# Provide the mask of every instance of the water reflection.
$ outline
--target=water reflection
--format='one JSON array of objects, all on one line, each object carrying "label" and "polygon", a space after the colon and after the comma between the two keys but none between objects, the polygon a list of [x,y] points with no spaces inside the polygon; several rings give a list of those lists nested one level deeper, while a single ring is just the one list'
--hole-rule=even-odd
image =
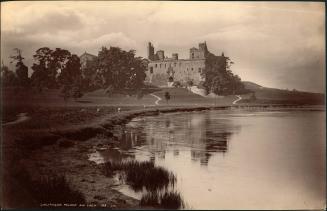
[{"label": "water reflection", "polygon": [[[220,111],[174,114],[165,114],[154,117],[147,117],[135,119],[124,127],[118,129],[120,145],[115,151],[100,151],[105,161],[122,161],[128,160],[147,161],[173,172],[177,179],[176,190],[180,192],[188,206],[185,208],[207,209],[318,209],[325,195],[325,165],[324,112],[247,112],[237,111],[221,112]],[[119,190],[129,194],[127,190]]]},{"label": "water reflection", "polygon": [[133,121],[120,130],[119,140],[121,140],[120,149],[127,151],[136,150],[145,152],[146,156],[153,162],[157,159],[164,160],[166,155],[167,151],[172,151],[175,156],[179,156],[181,151],[189,150],[190,152],[192,161],[197,161],[202,165],[207,165],[212,154],[215,153],[226,153],[228,150],[229,137],[235,132],[240,129],[240,126],[236,126],[228,121],[222,121],[210,117],[209,113],[195,113],[187,116],[178,114],[170,115],[172,114],[162,115],[161,118],[147,117]]}]

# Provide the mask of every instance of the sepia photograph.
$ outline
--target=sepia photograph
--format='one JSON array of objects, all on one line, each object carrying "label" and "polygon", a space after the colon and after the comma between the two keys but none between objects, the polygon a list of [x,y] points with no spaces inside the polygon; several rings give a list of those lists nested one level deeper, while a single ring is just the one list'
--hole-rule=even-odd
[{"label": "sepia photograph", "polygon": [[64,209],[196,210],[326,210],[326,41],[325,2],[302,1],[69,1],[2,1],[1,6],[1,156],[0,209],[39,209],[43,210]]}]

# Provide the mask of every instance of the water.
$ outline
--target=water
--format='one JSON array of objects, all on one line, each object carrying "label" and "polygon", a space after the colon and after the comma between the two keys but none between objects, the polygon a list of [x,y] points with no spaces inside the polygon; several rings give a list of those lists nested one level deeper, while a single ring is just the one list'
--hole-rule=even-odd
[{"label": "water", "polygon": [[[158,116],[137,118],[127,124],[120,136],[121,144],[119,148],[98,152],[104,161],[120,161],[128,159],[135,159],[139,161],[152,160],[157,166],[162,166],[174,173],[178,179],[176,188],[181,194],[186,204],[188,209],[317,209],[323,207],[325,196],[325,126],[324,111],[277,111],[269,112],[225,111],[206,111],[203,112],[162,114]],[[134,192],[126,185],[118,190],[137,198],[141,195]]]}]

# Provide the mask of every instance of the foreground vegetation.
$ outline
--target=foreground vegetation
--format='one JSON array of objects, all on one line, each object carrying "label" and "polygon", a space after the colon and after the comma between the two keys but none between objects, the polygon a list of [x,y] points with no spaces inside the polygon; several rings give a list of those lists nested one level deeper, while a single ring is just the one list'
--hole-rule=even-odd
[{"label": "foreground vegetation", "polygon": [[127,184],[131,186],[134,191],[140,191],[147,190],[143,194],[139,204],[142,206],[148,206],[164,208],[169,209],[178,209],[184,207],[184,203],[179,192],[173,191],[175,184],[177,180],[173,173],[168,171],[162,167],[155,166],[153,162],[149,161],[137,162],[139,161],[131,160],[133,161],[117,162],[106,162],[103,167],[105,175],[110,177],[114,175],[115,172],[119,171],[119,174],[123,177],[121,177]]},{"label": "foreground vegetation", "polygon": [[181,197],[180,193],[179,193],[175,191],[163,191],[165,192],[151,191],[153,192],[148,192],[143,195],[140,201],[140,205],[144,206],[148,206],[157,207],[168,209],[180,209],[185,207],[184,201]]},{"label": "foreground vegetation", "polygon": [[104,164],[104,169],[105,175],[109,176],[113,175],[114,171],[123,171],[124,175],[123,176],[124,180],[136,191],[140,191],[144,188],[149,191],[154,191],[163,189],[167,189],[170,186],[174,186],[176,179],[172,173],[161,167],[155,166],[153,162],[148,161],[140,162],[132,160],[134,161],[118,162],[108,162]]}]

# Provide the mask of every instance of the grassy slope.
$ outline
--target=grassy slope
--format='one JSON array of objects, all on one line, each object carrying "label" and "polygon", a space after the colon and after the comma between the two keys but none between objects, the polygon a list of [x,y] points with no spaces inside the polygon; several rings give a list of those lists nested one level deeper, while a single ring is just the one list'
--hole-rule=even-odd
[{"label": "grassy slope", "polygon": [[[216,102],[219,104],[229,104],[236,98],[232,96],[219,99],[212,99],[203,97],[195,94],[183,88],[161,88],[147,93],[140,99],[138,99],[134,96],[129,96],[121,94],[114,94],[109,96],[105,94],[104,90],[100,89],[93,92],[85,93],[83,97],[76,100],[70,99],[65,103],[58,90],[47,90],[42,93],[33,92],[32,90],[21,90],[9,89],[3,90],[3,105],[7,107],[16,106],[20,105],[25,107],[32,106],[60,107],[61,106],[78,106],[82,107],[93,106],[145,106],[155,105],[156,97],[149,95],[152,93],[164,99],[164,92],[169,91],[172,99],[169,102],[170,105],[179,105],[200,104],[198,105],[206,104],[210,105]],[[163,101],[160,101],[159,104],[167,104]]]},{"label": "grassy slope", "polygon": [[[295,91],[291,91],[279,89],[262,87],[262,86],[252,83],[250,83],[246,82],[245,84],[246,88],[254,92],[257,99],[254,103],[273,104],[299,104],[304,105],[302,104],[311,105],[321,105],[325,104],[325,95],[320,93],[314,93]],[[243,95],[242,98],[246,100],[243,100],[239,102],[241,103],[247,103],[250,95]]]},{"label": "grassy slope", "polygon": [[229,105],[234,101],[232,100],[238,99],[234,96],[229,96],[221,98],[214,99],[210,98],[206,98],[199,95],[195,94],[184,88],[162,88],[161,90],[153,93],[154,94],[162,98],[162,101],[160,101],[161,106],[162,105],[167,105],[167,103],[164,96],[165,92],[169,92],[171,97],[171,98],[168,103],[170,105],[178,105],[176,106],[185,105],[191,105],[195,106],[200,105],[198,106],[205,105]]},{"label": "grassy slope", "polygon": [[[204,98],[191,92],[186,89],[180,88],[166,88],[147,90],[145,95],[139,100],[134,96],[128,96],[121,94],[114,94],[110,96],[106,95],[104,90],[97,90],[89,93],[85,93],[83,97],[76,100],[70,98],[66,103],[60,95],[59,90],[44,90],[42,94],[32,90],[26,89],[8,88],[3,90],[2,113],[2,122],[8,122],[13,121],[17,118],[16,115],[20,113],[27,113],[33,119],[25,123],[30,128],[40,128],[49,127],[62,124],[72,124],[89,120],[113,112],[117,112],[117,107],[121,107],[121,111],[127,110],[142,109],[145,107],[160,106],[158,107],[185,106],[226,105],[230,105],[232,101],[237,98],[234,96],[230,96],[219,99]],[[167,104],[163,94],[167,91],[171,94],[171,98]],[[150,94],[156,95],[162,98],[158,105],[155,105],[157,98]],[[100,112],[97,112],[98,108],[100,108]]]}]

